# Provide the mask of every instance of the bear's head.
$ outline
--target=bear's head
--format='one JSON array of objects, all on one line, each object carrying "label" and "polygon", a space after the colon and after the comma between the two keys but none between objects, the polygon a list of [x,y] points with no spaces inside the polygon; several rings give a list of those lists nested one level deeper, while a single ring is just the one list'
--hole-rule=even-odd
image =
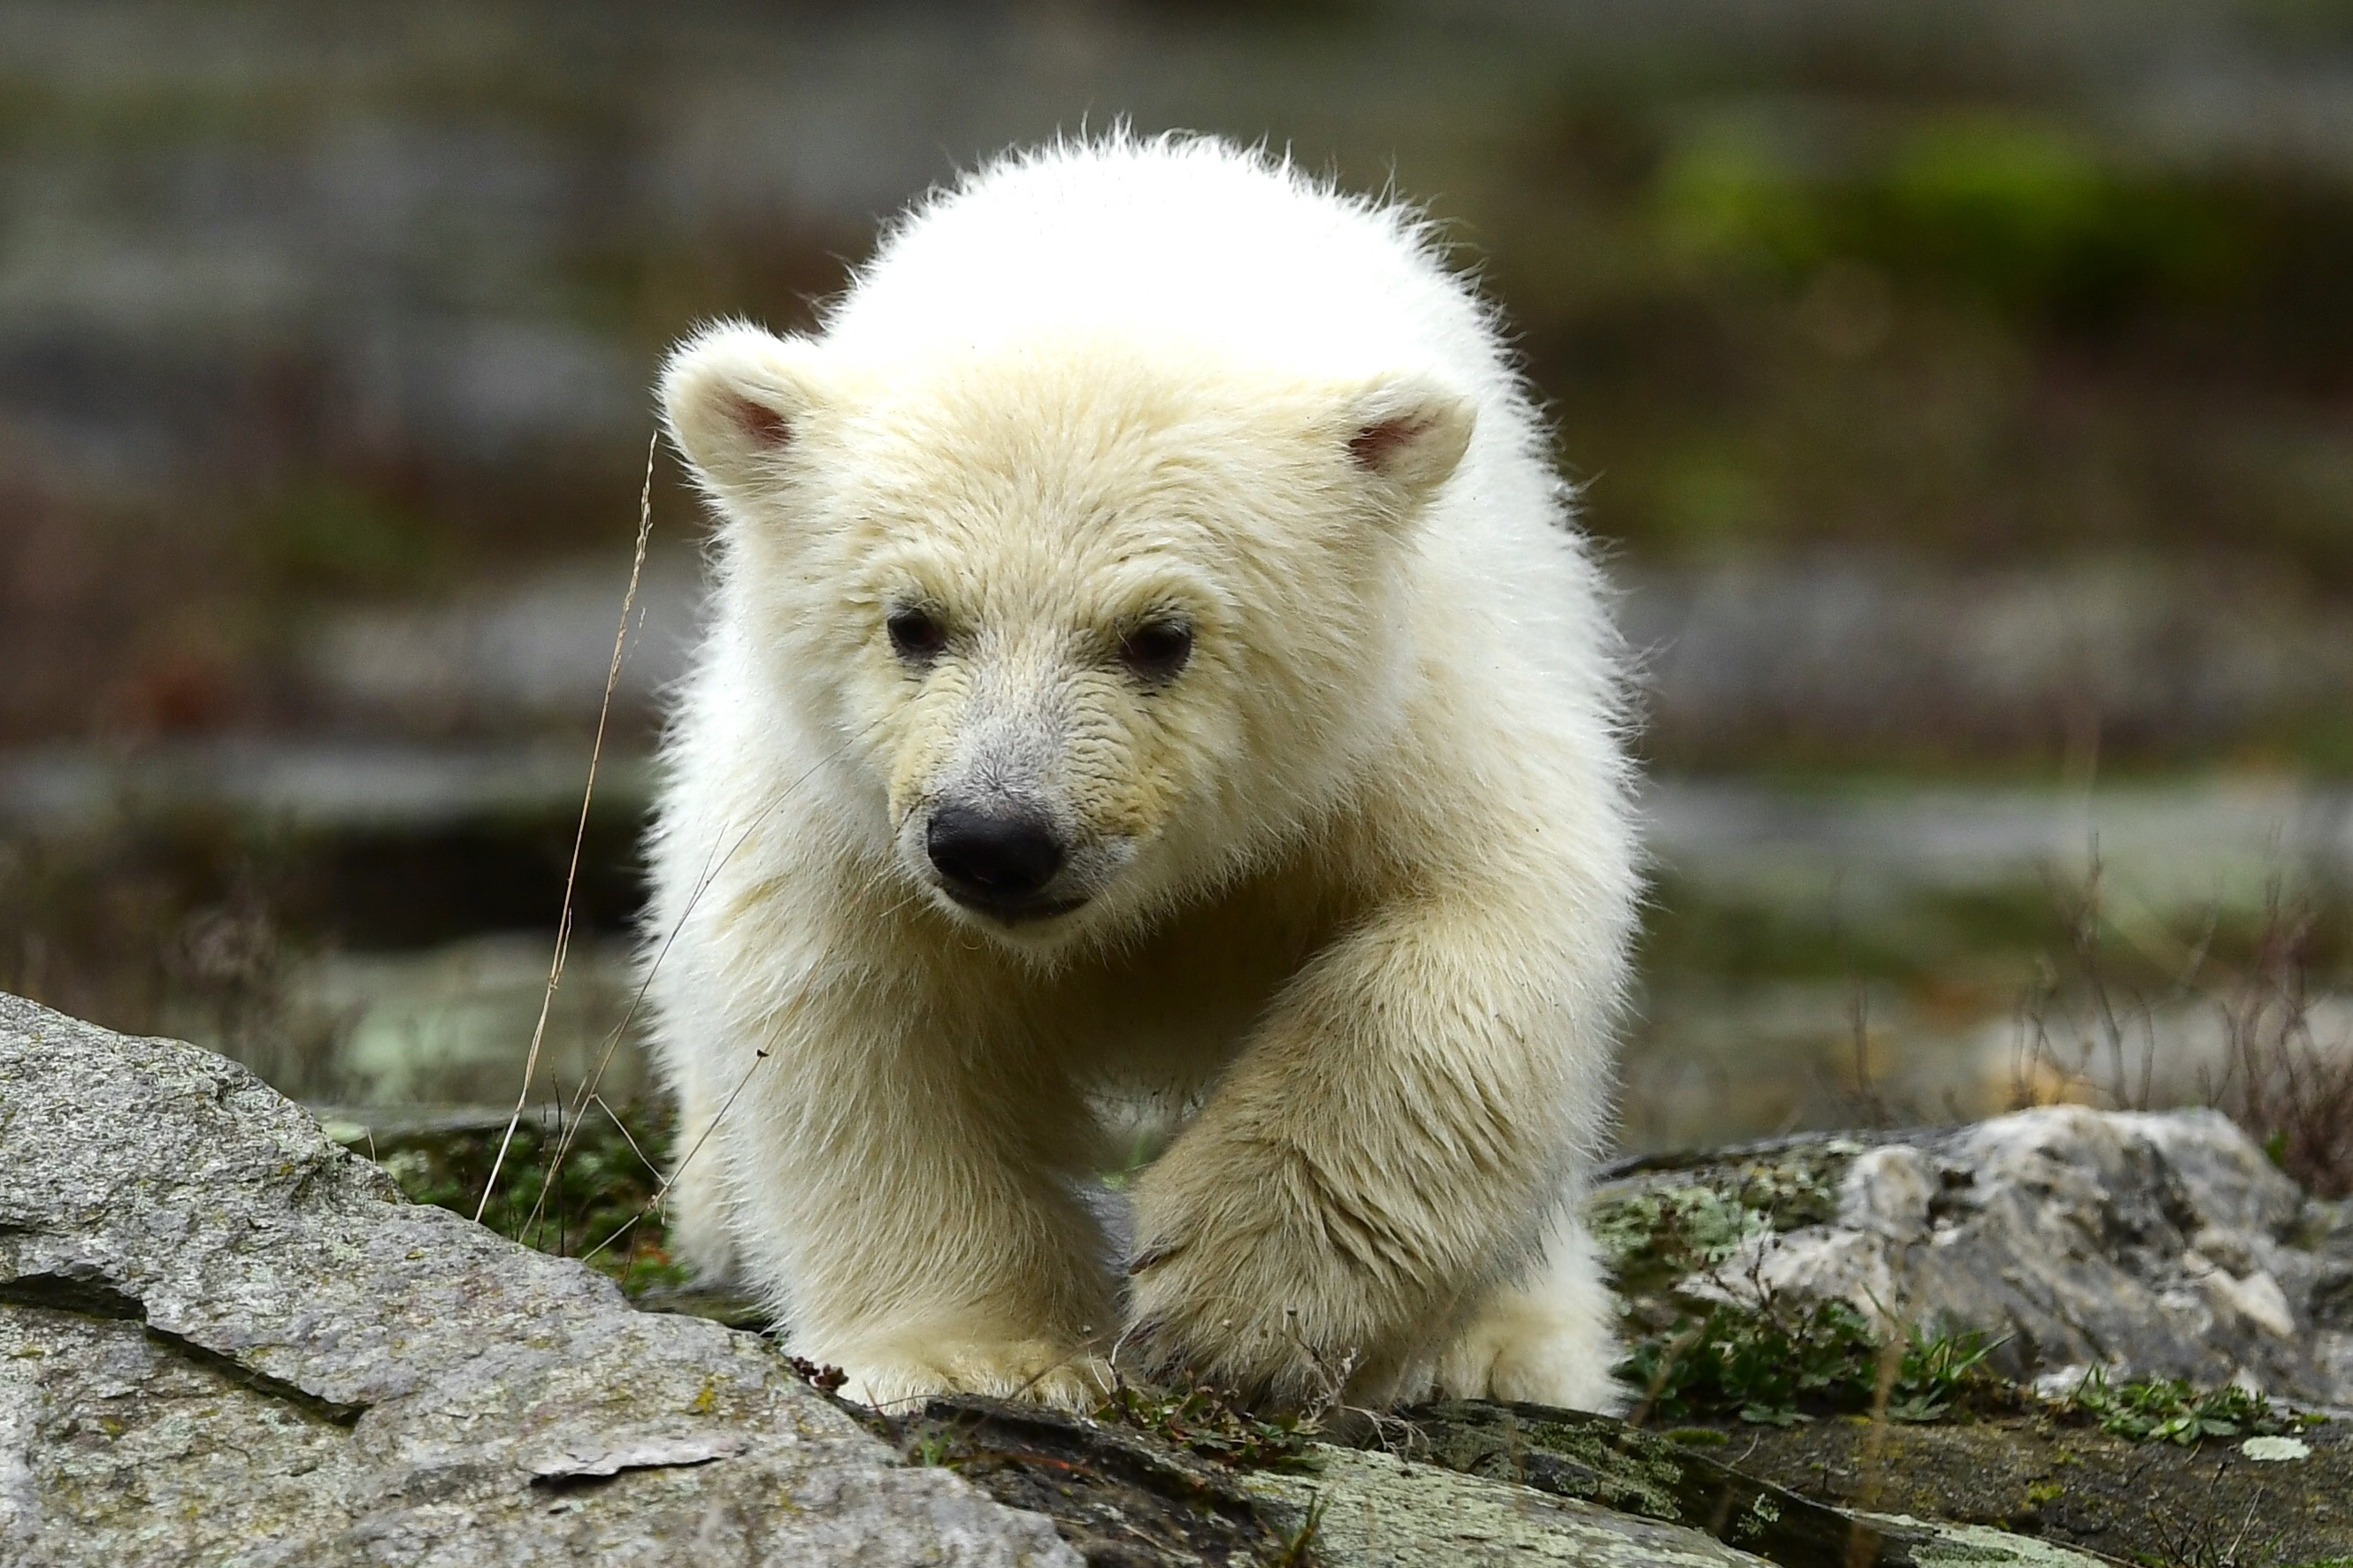
[{"label": "bear's head", "polygon": [[819,342],[728,325],[705,331],[672,355],[660,389],[670,432],[719,513],[724,620],[772,700],[822,737],[858,832],[938,910],[1021,951],[1042,956],[1089,932],[1113,939],[1204,889],[1270,861],[1330,811],[1402,716],[1411,634],[1400,589],[1419,514],[1460,465],[1472,434],[1472,403],[1436,376],[1406,371],[1334,382],[1260,366],[1192,344],[1079,334],[990,347],[936,346],[873,363]]}]

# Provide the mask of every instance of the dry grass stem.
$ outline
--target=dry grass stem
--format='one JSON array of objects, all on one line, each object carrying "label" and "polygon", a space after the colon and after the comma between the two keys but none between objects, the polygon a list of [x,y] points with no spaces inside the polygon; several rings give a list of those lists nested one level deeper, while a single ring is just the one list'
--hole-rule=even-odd
[{"label": "dry grass stem", "polygon": [[629,621],[640,586],[651,527],[651,485],[659,439],[659,432],[649,438],[640,495],[640,514],[631,568],[599,708],[586,781],[567,871],[562,906],[549,975],[529,1047],[522,1084],[473,1217],[479,1223],[489,1205],[528,1099],[544,1040],[545,1032],[566,960],[575,915],[575,893],[612,702],[626,650]]}]

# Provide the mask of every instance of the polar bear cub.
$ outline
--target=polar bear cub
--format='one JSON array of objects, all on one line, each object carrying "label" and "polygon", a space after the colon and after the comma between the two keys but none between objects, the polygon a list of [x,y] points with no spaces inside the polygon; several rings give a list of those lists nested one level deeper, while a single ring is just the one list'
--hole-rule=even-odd
[{"label": "polar bear cub", "polygon": [[[1344,195],[1264,155],[1210,140],[1115,137],[1010,157],[926,201],[896,225],[813,337],[713,326],[676,350],[660,384],[669,429],[716,512],[714,614],[666,739],[646,943],[657,1055],[681,1113],[672,1235],[691,1264],[765,1293],[800,1354],[846,1369],[851,1392],[880,1404],[956,1389],[1083,1405],[1120,1367],[1203,1378],[1272,1405],[1459,1395],[1609,1405],[1612,1300],[1576,1209],[1603,1130],[1638,879],[1616,646],[1540,422],[1485,310],[1409,210]],[[1116,1160],[1103,1106],[1144,1094],[1184,1113],[1171,1142],[1132,1183],[1134,1248],[1114,1258],[1085,1191]]]}]

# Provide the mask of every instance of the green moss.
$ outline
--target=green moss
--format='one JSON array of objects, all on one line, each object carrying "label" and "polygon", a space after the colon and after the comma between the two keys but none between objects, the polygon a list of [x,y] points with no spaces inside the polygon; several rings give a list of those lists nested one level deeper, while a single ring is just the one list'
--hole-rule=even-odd
[{"label": "green moss", "polygon": [[[1881,1407],[1878,1385],[1889,1349],[1861,1313],[1834,1300],[1799,1310],[1771,1302],[1762,1310],[1723,1304],[1677,1317],[1668,1327],[1637,1331],[1617,1374],[1637,1391],[1639,1418],[1686,1424],[1666,1435],[1687,1441],[1689,1424],[1715,1420],[1788,1427],[1825,1416],[1875,1415]],[[2178,1378],[2137,1378],[2113,1384],[2096,1369],[2065,1399],[2052,1403],[1989,1372],[1984,1363],[2001,1342],[1972,1330],[1931,1333],[1915,1324],[1897,1353],[1884,1406],[1887,1420],[1918,1425],[1994,1414],[2040,1413],[2088,1423],[2118,1438],[2192,1447],[2207,1439],[2298,1433],[2321,1420],[2232,1384],[2203,1390]]]}]

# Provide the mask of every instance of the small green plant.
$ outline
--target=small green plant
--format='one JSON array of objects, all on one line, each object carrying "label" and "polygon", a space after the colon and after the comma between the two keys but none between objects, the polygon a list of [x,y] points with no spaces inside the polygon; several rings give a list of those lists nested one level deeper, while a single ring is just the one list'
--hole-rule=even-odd
[{"label": "small green plant", "polygon": [[1314,1544],[1326,1510],[1326,1500],[1319,1495],[1311,1500],[1300,1527],[1289,1536],[1275,1560],[1276,1568],[1306,1568],[1315,1561]]},{"label": "small green plant", "polygon": [[1806,1406],[1835,1407],[1842,1391],[1870,1388],[1875,1345],[1862,1316],[1841,1302],[1822,1302],[1800,1315],[1718,1307],[1671,1334],[1650,1337],[1638,1344],[1619,1371],[1646,1395],[1651,1413],[1672,1421],[1730,1415],[1753,1423],[1790,1426],[1810,1418]]},{"label": "small green plant", "polygon": [[1307,1449],[1321,1429],[1314,1420],[1289,1413],[1262,1418],[1243,1407],[1235,1395],[1203,1384],[1178,1392],[1122,1383],[1094,1413],[1096,1420],[1124,1425],[1150,1434],[1199,1456],[1234,1468],[1293,1471],[1312,1469]]},{"label": "small green plant", "polygon": [[2005,1342],[1973,1330],[1931,1336],[1915,1324],[1898,1372],[1888,1412],[1892,1420],[1925,1423],[1940,1419],[1974,1383],[1988,1380],[1992,1376],[1981,1369],[1986,1359]]},{"label": "small green plant", "polygon": [[2094,1421],[2104,1432],[2133,1441],[2164,1441],[2191,1447],[2208,1437],[2293,1434],[2318,1422],[2319,1417],[2273,1405],[2265,1396],[2232,1384],[2203,1391],[2179,1378],[2139,1378],[2111,1385],[2105,1369],[2094,1367],[2063,1403],[2063,1408]]},{"label": "small green plant", "polygon": [[[1875,1405],[1882,1344],[1862,1315],[1842,1302],[1829,1301],[1799,1312],[1722,1306],[1639,1342],[1618,1373],[1643,1393],[1642,1415],[1668,1423],[1729,1419],[1787,1427],[1823,1415],[1870,1412]],[[2321,1420],[2233,1384],[2202,1390],[2179,1378],[2141,1378],[2113,1384],[2105,1371],[2094,1369],[2055,1409],[2128,1441],[2194,1446],[2205,1439],[2295,1433]],[[1889,1420],[1915,1423],[1944,1421],[1965,1410],[2021,1406],[2032,1397],[1984,1365],[2003,1341],[1970,1331],[1933,1334],[1915,1326],[1905,1345],[1884,1410]]]}]

